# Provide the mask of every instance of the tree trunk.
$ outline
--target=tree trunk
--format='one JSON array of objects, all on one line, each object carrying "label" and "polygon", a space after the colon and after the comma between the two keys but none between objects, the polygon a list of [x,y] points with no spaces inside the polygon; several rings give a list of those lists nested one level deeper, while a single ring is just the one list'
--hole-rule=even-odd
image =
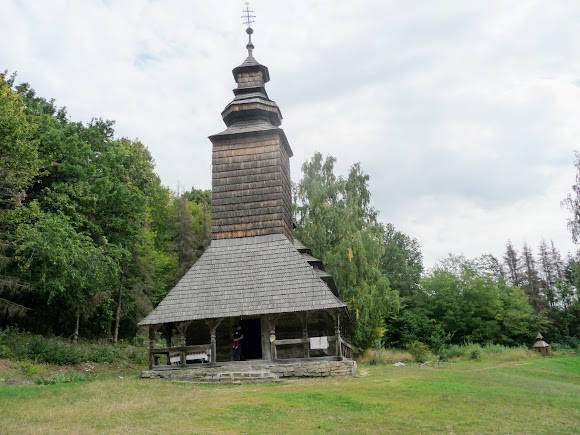
[{"label": "tree trunk", "polygon": [[76,315],[76,323],[74,332],[73,337],[73,342],[75,345],[78,341],[79,332],[80,318],[80,309],[78,309]]},{"label": "tree trunk", "polygon": [[118,334],[121,314],[122,298],[123,289],[124,271],[121,276],[121,280],[119,288],[118,297],[118,304],[116,312],[115,321],[115,323],[113,341],[114,344],[117,344],[118,340]]}]

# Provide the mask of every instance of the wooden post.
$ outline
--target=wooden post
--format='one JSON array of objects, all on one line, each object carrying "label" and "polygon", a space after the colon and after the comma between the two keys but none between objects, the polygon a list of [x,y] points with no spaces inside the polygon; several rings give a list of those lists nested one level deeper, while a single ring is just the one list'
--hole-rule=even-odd
[{"label": "wooden post", "polygon": [[260,318],[261,337],[262,359],[267,361],[271,361],[271,353],[270,338],[268,316],[263,315]]},{"label": "wooden post", "polygon": [[343,356],[342,353],[341,335],[340,330],[340,314],[341,313],[337,312],[336,317],[335,330],[336,340],[337,352],[337,356],[342,359]]},{"label": "wooden post", "polygon": [[[268,318],[268,325],[270,333],[274,332],[275,335],[275,326],[278,316],[274,315],[269,315]],[[270,341],[270,345],[271,359],[275,360],[276,358],[277,360],[277,353],[275,339],[274,342]]]},{"label": "wooden post", "polygon": [[[307,323],[307,313],[305,312],[300,312],[296,314],[299,318],[301,322],[302,326],[302,338],[306,339],[308,338]],[[305,342],[303,345],[303,357],[305,358],[309,358],[310,356],[309,352],[310,348],[310,346],[309,342]]]},{"label": "wooden post", "polygon": [[217,328],[223,319],[222,317],[218,319],[207,319],[206,322],[210,329],[211,354],[210,362],[217,362],[217,349],[216,334]]},{"label": "wooden post", "polygon": [[153,348],[154,349],[156,337],[157,329],[157,325],[150,325],[149,328],[149,368],[152,369],[155,364],[155,359],[154,355],[152,352]]},{"label": "wooden post", "polygon": [[[173,325],[172,323],[168,323],[164,325],[165,338],[166,342],[166,347],[171,349],[172,345],[172,341]],[[168,353],[168,356],[167,365],[171,365],[170,357]]]},{"label": "wooden post", "polygon": [[191,322],[188,321],[176,323],[176,327],[179,333],[180,341],[180,364],[182,368],[185,367],[186,363],[185,347],[186,345],[186,334],[187,328]]}]

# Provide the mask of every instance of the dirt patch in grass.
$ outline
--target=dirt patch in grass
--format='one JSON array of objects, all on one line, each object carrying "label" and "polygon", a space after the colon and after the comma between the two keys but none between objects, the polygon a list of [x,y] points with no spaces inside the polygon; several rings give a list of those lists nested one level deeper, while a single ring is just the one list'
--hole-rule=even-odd
[{"label": "dirt patch in grass", "polygon": [[0,359],[0,370],[4,370],[11,369],[15,364],[16,363],[9,359]]}]

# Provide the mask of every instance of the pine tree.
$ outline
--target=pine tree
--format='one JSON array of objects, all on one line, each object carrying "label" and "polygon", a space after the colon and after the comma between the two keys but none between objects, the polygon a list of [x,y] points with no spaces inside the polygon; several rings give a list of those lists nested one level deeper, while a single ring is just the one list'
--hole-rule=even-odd
[{"label": "pine tree", "polygon": [[536,313],[538,313],[542,311],[544,305],[544,301],[540,292],[540,280],[536,266],[535,260],[532,252],[529,246],[525,242],[522,249],[522,260],[523,270],[521,282],[521,287],[528,296],[530,300],[530,302]]},{"label": "pine tree", "polygon": [[508,275],[511,285],[520,287],[521,275],[521,265],[517,250],[513,247],[512,242],[508,240],[506,247],[506,252],[504,256],[504,260],[508,270]]},{"label": "pine tree", "polygon": [[556,271],[552,260],[552,256],[548,246],[544,239],[542,240],[539,247],[539,258],[541,278],[540,282],[541,292],[544,296],[549,306],[553,307],[555,303],[555,294],[554,287],[557,281],[557,271]]}]

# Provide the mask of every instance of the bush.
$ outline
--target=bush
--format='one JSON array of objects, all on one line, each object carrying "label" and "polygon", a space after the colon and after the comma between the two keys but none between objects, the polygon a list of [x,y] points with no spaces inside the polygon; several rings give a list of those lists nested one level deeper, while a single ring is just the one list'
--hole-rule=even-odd
[{"label": "bush", "polygon": [[144,365],[148,364],[149,360],[149,355],[146,349],[144,348],[134,348],[129,352],[128,356],[135,364]]},{"label": "bush", "polygon": [[465,353],[465,349],[461,346],[455,345],[443,346],[445,347],[440,348],[438,356],[442,360],[447,361],[451,361],[452,359],[461,357]]},{"label": "bush", "polygon": [[34,335],[7,329],[4,331],[0,331],[0,355],[7,355],[12,358],[22,361],[32,361],[36,363],[46,363],[60,365],[71,365],[83,362],[103,362],[110,363],[121,360],[128,356],[121,349],[110,345],[94,344],[83,342],[76,344],[71,343],[61,338],[46,338],[40,335]]},{"label": "bush", "polygon": [[8,359],[13,358],[14,355],[13,354],[11,350],[7,345],[1,344],[0,345],[0,359]]},{"label": "bush", "polygon": [[99,345],[101,346],[96,346],[86,352],[85,360],[95,362],[104,362],[111,363],[124,358],[125,354],[118,348],[111,346],[107,346]]},{"label": "bush", "polygon": [[429,354],[429,350],[427,346],[423,343],[419,341],[414,341],[414,342],[406,346],[408,351],[413,357],[416,362],[423,362],[427,361]]},{"label": "bush", "polygon": [[21,371],[23,375],[29,378],[31,378],[39,376],[44,372],[44,368],[40,366],[35,365],[28,361],[22,361],[15,365],[21,370]]}]

